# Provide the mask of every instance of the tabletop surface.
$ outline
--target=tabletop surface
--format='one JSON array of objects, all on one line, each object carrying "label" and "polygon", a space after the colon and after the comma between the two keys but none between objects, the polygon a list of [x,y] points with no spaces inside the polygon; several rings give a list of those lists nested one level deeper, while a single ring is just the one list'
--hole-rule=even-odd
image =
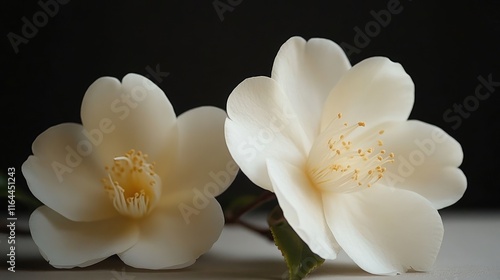
[{"label": "tabletop surface", "polygon": [[[158,271],[140,270],[125,266],[117,257],[112,257],[102,262],[87,268],[66,270],[54,269],[43,260],[29,235],[17,235],[16,260],[16,273],[9,272],[5,263],[7,249],[4,234],[0,238],[2,269],[0,273],[0,279],[89,279],[134,280],[163,279],[286,279],[286,267],[281,255],[273,243],[241,227],[232,225],[225,227],[219,240],[208,253],[204,255],[193,265],[187,269]],[[441,249],[434,267],[430,272],[421,273],[415,272],[394,276],[376,276],[368,274],[355,265],[345,253],[341,253],[338,259],[326,262],[322,267],[312,273],[307,279],[416,279],[467,280],[483,279],[488,280],[500,280],[500,212],[474,212],[442,212],[445,230],[445,234]],[[257,222],[261,222],[265,219],[261,217]]]}]

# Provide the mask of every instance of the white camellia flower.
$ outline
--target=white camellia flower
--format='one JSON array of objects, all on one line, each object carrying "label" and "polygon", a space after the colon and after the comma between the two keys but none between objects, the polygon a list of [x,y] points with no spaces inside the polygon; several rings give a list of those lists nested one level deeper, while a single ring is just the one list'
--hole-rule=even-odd
[{"label": "white camellia flower", "polygon": [[254,77],[245,80],[234,89],[227,102],[228,119],[225,124],[226,141],[233,157],[242,170],[254,183],[267,190],[274,192],[288,222],[313,252],[326,259],[334,259],[341,247],[362,269],[375,274],[397,274],[411,269],[421,271],[430,270],[439,251],[443,235],[443,225],[437,209],[451,205],[461,198],[466,188],[466,178],[458,166],[462,163],[463,154],[460,144],[439,128],[419,121],[408,119],[414,103],[414,83],[400,65],[382,57],[369,58],[352,67],[342,49],[332,41],[317,38],[306,41],[299,37],[292,37],[281,47],[274,62],[271,77]]},{"label": "white camellia flower", "polygon": [[234,179],[238,170],[227,149],[224,138],[224,122],[226,115],[223,110],[213,107],[199,107],[186,112],[177,118],[171,104],[161,89],[144,77],[136,74],[128,74],[121,81],[110,77],[104,77],[97,80],[89,87],[82,102],[81,115],[83,124],[65,123],[50,128],[37,137],[32,146],[33,153],[22,166],[22,170],[32,193],[44,204],[32,213],[29,224],[32,236],[41,253],[54,267],[65,268],[90,266],[116,253],[129,266],[151,269],[179,268],[191,265],[199,256],[208,251],[219,237],[224,223],[223,212],[215,197],[224,191]]}]

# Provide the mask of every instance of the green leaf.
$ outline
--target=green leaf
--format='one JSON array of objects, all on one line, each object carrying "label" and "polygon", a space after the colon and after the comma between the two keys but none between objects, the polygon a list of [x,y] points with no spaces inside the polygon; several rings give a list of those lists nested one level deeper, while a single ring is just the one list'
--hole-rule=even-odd
[{"label": "green leaf", "polygon": [[299,237],[286,220],[280,207],[276,206],[270,213],[268,217],[268,223],[272,233],[276,245],[282,253],[289,270],[288,272],[289,280],[300,280],[306,277],[311,272],[324,263],[324,259],[323,259],[311,251],[307,244]]}]

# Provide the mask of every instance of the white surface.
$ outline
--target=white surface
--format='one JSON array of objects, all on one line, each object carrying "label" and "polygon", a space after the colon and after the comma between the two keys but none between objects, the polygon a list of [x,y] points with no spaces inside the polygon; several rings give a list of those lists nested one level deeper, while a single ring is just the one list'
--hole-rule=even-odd
[{"label": "white surface", "polygon": [[[251,232],[237,226],[226,226],[221,237],[209,253],[203,256],[192,266],[184,270],[166,271],[153,271],[139,270],[127,267],[117,258],[113,257],[98,264],[84,269],[60,270],[54,269],[41,258],[36,248],[30,239],[17,236],[16,273],[7,271],[6,261],[6,240],[5,235],[0,236],[2,269],[0,273],[0,279],[89,279],[134,280],[162,279],[286,279],[286,267],[280,253],[272,243]],[[445,226],[445,236],[438,259],[433,270],[426,273],[408,273],[397,276],[375,276],[362,271],[343,253],[336,261],[328,261],[306,279],[428,279],[451,280],[500,280],[500,212],[475,212],[473,213],[442,213]]]}]

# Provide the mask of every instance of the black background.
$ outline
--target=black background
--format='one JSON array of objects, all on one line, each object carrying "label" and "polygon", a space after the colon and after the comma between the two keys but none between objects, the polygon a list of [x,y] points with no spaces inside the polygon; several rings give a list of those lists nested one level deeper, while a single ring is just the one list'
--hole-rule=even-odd
[{"label": "black background", "polygon": [[[261,75],[269,76],[274,58],[280,46],[290,37],[297,35],[305,38],[320,37],[360,48],[359,52],[349,54],[351,65],[371,56],[385,56],[402,64],[416,84],[416,102],[411,117],[440,126],[462,144],[465,155],[462,167],[469,181],[465,197],[449,209],[500,208],[499,160],[498,106],[500,86],[486,99],[473,103],[479,75],[500,82],[500,2],[491,0],[438,3],[434,1],[400,0],[400,13],[392,14],[386,26],[372,27],[370,41],[363,46],[356,44],[355,29],[374,25],[374,13],[387,9],[387,4],[399,1],[254,1],[248,0],[186,1],[72,1],[58,5],[58,11],[39,27],[34,36],[18,46],[17,55],[7,34],[23,36],[24,17],[33,24],[33,16],[44,9],[35,1],[10,1],[3,3],[0,14],[2,37],[1,75],[3,148],[1,168],[17,167],[18,188],[27,188],[20,171],[21,164],[31,153],[31,142],[48,127],[64,122],[80,122],[80,104],[87,87],[100,76],[112,76],[120,79],[129,72],[148,75],[147,67],[170,73],[156,82],[168,96],[178,114],[196,106],[211,105],[225,109],[225,102],[232,89],[245,78]],[[241,172],[236,181],[220,199],[225,203],[237,193],[256,193],[260,191]],[[458,123],[443,118],[444,112],[465,101],[477,107]],[[214,3],[221,9],[226,5],[227,10],[217,12]]]}]

